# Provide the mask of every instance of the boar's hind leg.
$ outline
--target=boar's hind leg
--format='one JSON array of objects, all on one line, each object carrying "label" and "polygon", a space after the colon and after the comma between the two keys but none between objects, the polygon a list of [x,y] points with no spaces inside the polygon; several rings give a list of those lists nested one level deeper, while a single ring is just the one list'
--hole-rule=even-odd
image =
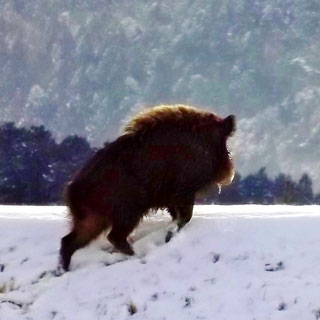
[{"label": "boar's hind leg", "polygon": [[87,245],[90,241],[99,236],[100,233],[106,228],[106,224],[104,220],[100,217],[96,216],[89,216],[83,219],[75,221],[73,229],[69,234],[62,238],[61,242],[60,255],[60,261],[62,268],[66,271],[68,271],[72,255],[73,255],[75,251]]},{"label": "boar's hind leg", "polygon": [[127,238],[134,229],[138,224],[143,214],[137,211],[131,211],[130,213],[126,212],[119,212],[113,215],[112,227],[111,231],[108,236],[108,240],[112,243],[115,248],[121,252],[128,255],[134,255],[134,251],[130,244],[128,243]]}]

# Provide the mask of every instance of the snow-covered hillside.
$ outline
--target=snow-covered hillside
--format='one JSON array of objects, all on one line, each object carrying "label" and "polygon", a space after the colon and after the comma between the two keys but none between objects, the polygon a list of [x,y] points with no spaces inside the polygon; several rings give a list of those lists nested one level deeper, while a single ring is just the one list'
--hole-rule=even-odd
[{"label": "snow-covered hillside", "polygon": [[165,234],[171,223],[168,215],[160,212],[142,222],[131,239],[138,257],[128,258],[113,251],[103,236],[86,248],[76,253],[73,258],[70,271],[59,277],[55,276],[60,238],[68,232],[68,222],[65,207],[24,207],[0,206],[0,320],[74,320],[103,319],[190,320],[194,319],[223,320],[285,319],[296,320],[311,320],[320,319],[320,231],[320,208],[316,206],[300,207],[276,206],[195,206],[193,220],[177,235],[169,243],[165,243]]}]

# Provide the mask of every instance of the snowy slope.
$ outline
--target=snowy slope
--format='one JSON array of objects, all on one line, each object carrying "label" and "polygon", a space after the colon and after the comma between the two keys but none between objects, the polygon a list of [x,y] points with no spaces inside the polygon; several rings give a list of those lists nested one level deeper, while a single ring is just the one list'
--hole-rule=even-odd
[{"label": "snowy slope", "polygon": [[170,223],[169,215],[160,213],[145,220],[131,237],[138,257],[128,258],[118,253],[112,253],[111,248],[103,236],[86,248],[76,253],[72,261],[71,271],[59,277],[54,276],[60,239],[69,230],[65,207],[26,207],[0,206],[0,320],[76,320],[106,319],[187,320],[192,319],[225,320],[259,320],[270,319],[311,320],[320,319],[320,231],[320,208],[316,206],[300,207],[276,206],[195,206],[193,220],[168,243],[163,242]]}]

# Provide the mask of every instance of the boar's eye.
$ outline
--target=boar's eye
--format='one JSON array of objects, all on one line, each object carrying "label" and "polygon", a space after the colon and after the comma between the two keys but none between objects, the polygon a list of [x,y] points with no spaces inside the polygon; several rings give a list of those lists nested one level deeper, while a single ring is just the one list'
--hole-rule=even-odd
[{"label": "boar's eye", "polygon": [[223,131],[226,136],[230,136],[231,135],[235,132],[236,128],[236,119],[234,115],[230,115],[224,119],[222,123],[223,127]]}]

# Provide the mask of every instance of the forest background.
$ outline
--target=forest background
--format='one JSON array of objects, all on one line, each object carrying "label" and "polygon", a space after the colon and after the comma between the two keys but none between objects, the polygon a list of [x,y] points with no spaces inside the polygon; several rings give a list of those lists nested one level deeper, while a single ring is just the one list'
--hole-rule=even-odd
[{"label": "forest background", "polygon": [[[95,0],[86,1],[72,0],[32,0],[0,0],[0,122],[1,127],[0,148],[0,203],[55,203],[61,201],[61,187],[92,152],[92,148],[100,147],[117,136],[124,121],[140,108],[161,103],[184,103],[208,109],[221,115],[236,114],[238,129],[232,144],[238,173],[234,185],[218,196],[218,201],[272,203],[319,203],[320,181],[320,150],[318,146],[320,134],[320,3],[316,0],[203,0],[199,1]],[[233,197],[228,196],[228,190],[233,190]]]}]

